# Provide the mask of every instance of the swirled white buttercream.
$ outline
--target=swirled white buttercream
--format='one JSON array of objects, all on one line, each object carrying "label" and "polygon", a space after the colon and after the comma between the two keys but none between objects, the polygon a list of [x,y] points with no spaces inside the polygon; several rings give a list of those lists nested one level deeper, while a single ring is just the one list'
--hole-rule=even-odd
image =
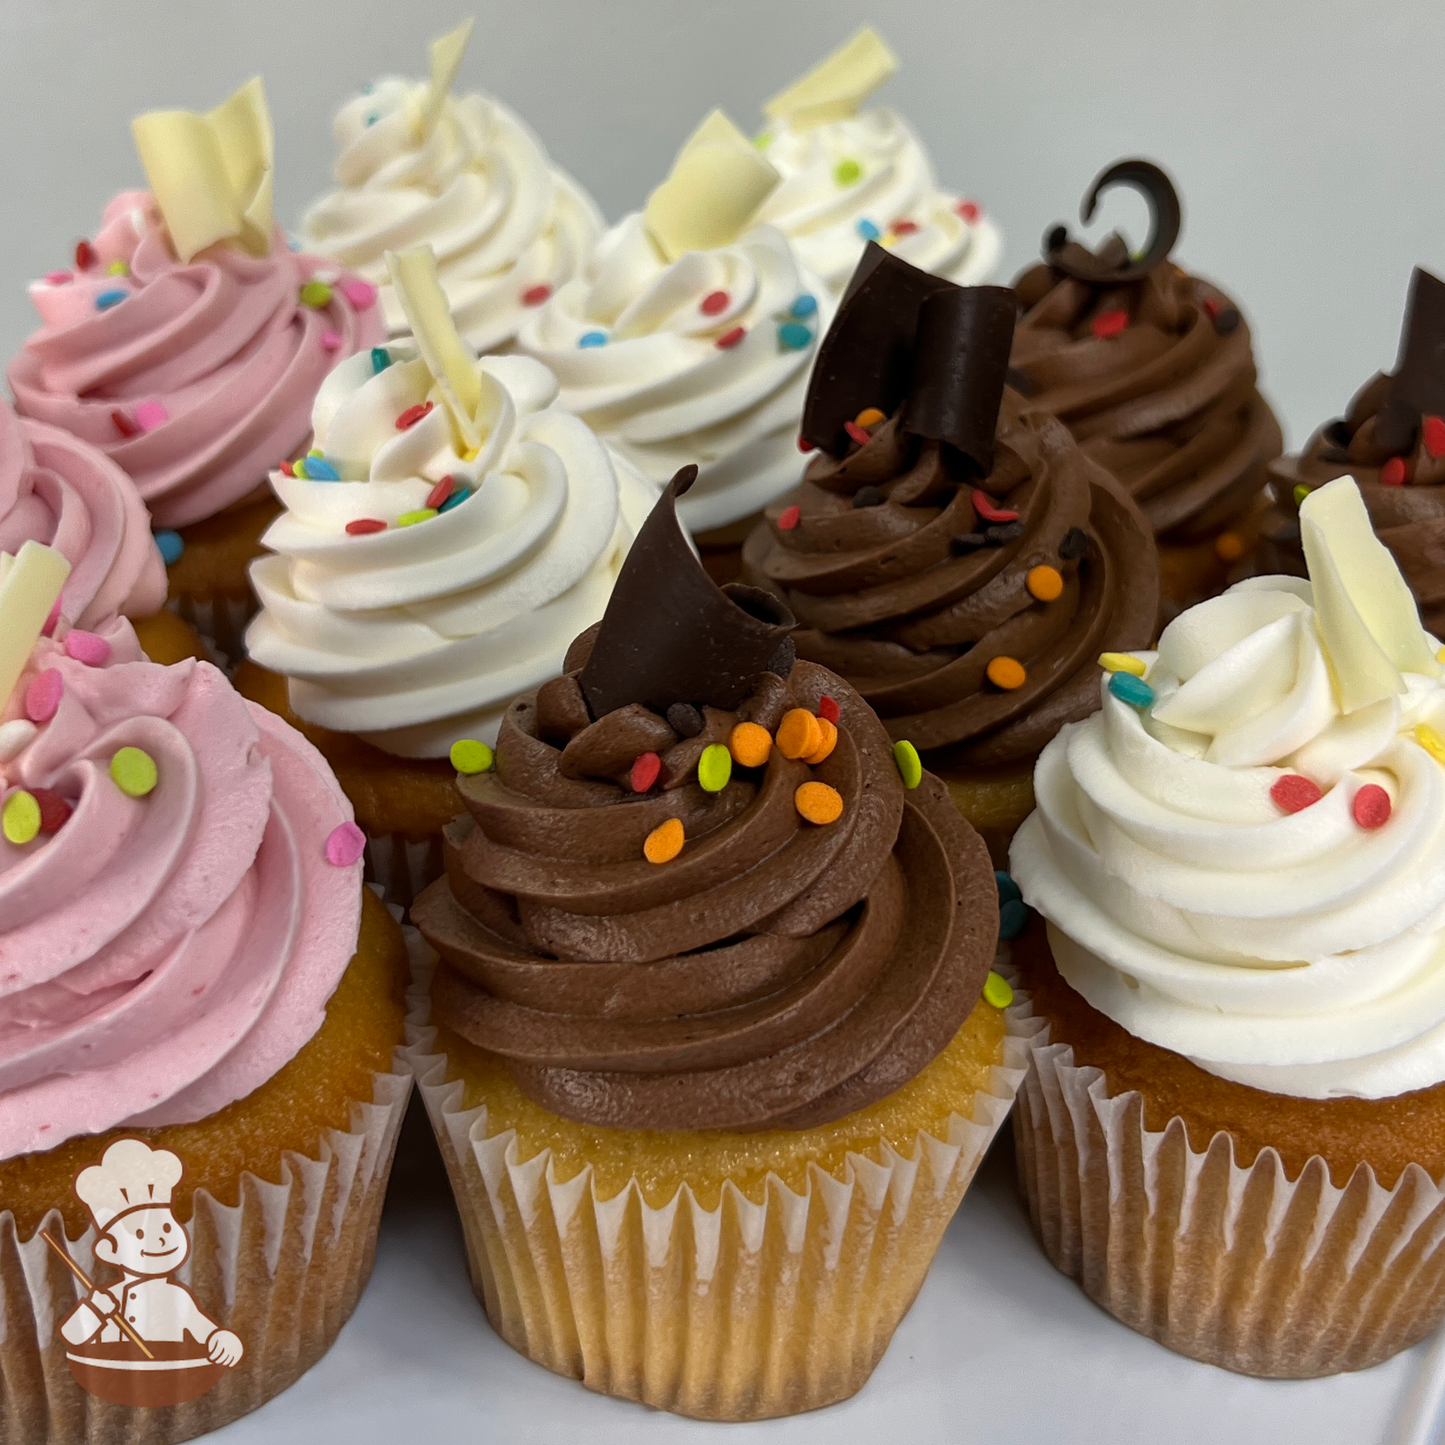
[{"label": "swirled white buttercream", "polygon": [[567,284],[519,333],[519,347],[551,367],[561,383],[561,403],[585,419],[614,448],[660,485],[688,462],[700,465],[700,477],[679,504],[679,514],[692,533],[722,527],[750,516],[796,483],[803,467],[797,437],[809,370],[821,335],[831,320],[833,304],[819,281],[800,265],[786,238],[772,226],[757,226],[726,247],[688,252],[669,264],[651,238],[640,213],[633,213],[609,231],[599,244],[588,274]]},{"label": "swirled white buttercream", "polygon": [[414,119],[424,84],[391,77],[343,104],[332,126],[340,154],[334,171],[340,186],[313,205],[302,221],[302,234],[309,248],[331,257],[377,284],[391,334],[407,332],[406,318],[388,278],[383,253],[420,244],[430,244],[458,328],[477,351],[492,351],[511,341],[530,308],[580,271],[605,224],[594,202],[576,182],[552,165],[539,139],[504,104],[479,94],[446,98],[438,124],[424,141],[418,141]]},{"label": "swirled white buttercream", "polygon": [[784,178],[759,211],[758,220],[779,226],[791,239],[802,261],[838,295],[845,287],[869,239],[879,239],[908,263],[965,286],[987,282],[997,266],[1002,252],[1002,233],[978,205],[939,190],[927,152],[911,127],[890,108],[877,106],[825,124],[796,128],[780,120],[764,131],[764,154]]},{"label": "swirled white buttercream", "polygon": [[[1439,679],[1405,671],[1400,692],[1345,714],[1339,703],[1310,583],[1290,578],[1254,579],[1186,612],[1164,631],[1157,654],[1139,653],[1157,701],[1142,711],[1103,689],[1101,712],[1062,731],[1041,756],[1035,780],[1038,807],[1014,841],[1010,865],[1028,903],[1046,917],[1059,972],[1086,1000],[1136,1036],[1189,1057],[1209,1072],[1272,1092],[1307,1097],[1394,1095],[1445,1081],[1445,769],[1414,730],[1421,725],[1445,734],[1445,689]],[[1325,790],[1320,800],[1292,814],[1271,799],[1272,786],[1287,773],[1303,774]],[[1363,828],[1351,809],[1356,793],[1369,783],[1385,788],[1393,807],[1383,827]]]},{"label": "swirled white buttercream", "polygon": [[[585,423],[556,405],[557,383],[544,367],[524,357],[489,357],[477,362],[483,395],[476,419],[483,440],[475,456],[462,456],[445,406],[436,405],[408,427],[397,419],[436,395],[428,367],[402,344],[391,347],[396,362],[375,374],[370,355],[355,356],[329,376],[313,409],[315,445],[342,480],[314,480],[274,473],[271,481],[286,510],[262,539],[273,554],[252,564],[252,579],[263,609],[246,634],[249,653],[256,662],[288,677],[291,707],[309,723],[358,734],[400,756],[441,756],[461,737],[492,739],[509,702],[559,672],[570,640],[601,617],[630,540],[655,499],[655,489],[609,451]],[[444,512],[413,521],[445,477],[470,494]],[[350,523],[386,524],[385,529],[349,534]]]}]

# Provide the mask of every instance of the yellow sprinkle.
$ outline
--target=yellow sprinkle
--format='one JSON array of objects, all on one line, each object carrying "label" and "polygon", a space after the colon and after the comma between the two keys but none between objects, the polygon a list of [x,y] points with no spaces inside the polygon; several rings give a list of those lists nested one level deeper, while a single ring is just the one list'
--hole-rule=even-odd
[{"label": "yellow sprinkle", "polygon": [[1148,670],[1145,663],[1129,654],[1117,652],[1105,652],[1098,657],[1098,664],[1108,672],[1126,672],[1142,678]]},{"label": "yellow sprinkle", "polygon": [[158,779],[156,764],[151,756],[143,750],[132,746],[121,747],[113,756],[110,765],[110,773],[117,786],[129,796],[138,798],[149,794],[156,786]]},{"label": "yellow sprinkle", "polygon": [[842,796],[837,790],[822,782],[810,781],[799,786],[795,792],[795,806],[799,814],[806,820],[817,825],[827,825],[837,821],[842,814],[844,805]]},{"label": "yellow sprinkle", "polygon": [[1445,764],[1445,737],[1440,732],[1426,724],[1420,724],[1414,730],[1417,741],[1436,761]]},{"label": "yellow sprinkle", "polygon": [[1307,485],[1299,484],[1293,490],[1293,498],[1297,508],[1310,494],[1311,490]]},{"label": "yellow sprinkle", "polygon": [[1442,646],[1436,655],[1436,661],[1445,665],[1445,646]]},{"label": "yellow sprinkle", "polygon": [[651,831],[644,842],[644,854],[647,860],[654,864],[663,864],[675,858],[681,852],[685,839],[685,831],[681,820],[674,817],[666,820]]},{"label": "yellow sprinkle", "polygon": [[1236,561],[1244,555],[1244,543],[1238,535],[1232,532],[1223,532],[1215,539],[1214,548],[1219,559],[1226,562]]},{"label": "yellow sprinkle", "polygon": [[14,792],[6,801],[3,808],[3,834],[11,844],[22,845],[33,840],[40,832],[41,816],[39,804],[32,794],[24,790]]},{"label": "yellow sprinkle", "polygon": [[990,971],[983,986],[983,996],[986,1002],[998,1009],[1005,1009],[1012,1003],[1014,995],[1010,984],[998,973]]},{"label": "yellow sprinkle", "polygon": [[461,774],[471,775],[489,771],[493,765],[494,757],[492,748],[485,743],[472,739],[462,739],[453,744],[450,750],[450,760],[454,768]]},{"label": "yellow sprinkle", "polygon": [[882,422],[885,418],[885,413],[877,407],[869,407],[862,410],[855,418],[855,424],[866,429],[870,428]]},{"label": "yellow sprinkle", "polygon": [[299,298],[302,304],[315,308],[325,307],[332,299],[332,290],[330,286],[324,283],[312,280],[305,283],[300,289]]},{"label": "yellow sprinkle", "polygon": [[397,520],[398,526],[404,527],[414,525],[433,518],[439,514],[436,508],[422,508],[402,513]]},{"label": "yellow sprinkle", "polygon": [[117,258],[111,262],[107,268],[107,274],[119,276],[128,275],[130,269],[127,262],[122,258]]}]

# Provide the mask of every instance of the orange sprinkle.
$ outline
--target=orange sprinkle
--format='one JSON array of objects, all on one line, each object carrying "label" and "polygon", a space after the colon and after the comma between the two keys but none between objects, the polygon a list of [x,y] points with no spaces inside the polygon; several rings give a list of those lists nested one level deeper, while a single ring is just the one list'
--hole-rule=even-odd
[{"label": "orange sprinkle", "polygon": [[806,820],[817,825],[826,825],[837,821],[842,814],[844,805],[842,796],[835,788],[823,783],[811,781],[798,786],[794,798],[796,810]]},{"label": "orange sprinkle", "polygon": [[826,718],[819,716],[817,720],[823,739],[819,747],[804,757],[805,763],[815,766],[823,762],[835,748],[838,736],[838,731],[835,725]]},{"label": "orange sprinkle", "polygon": [[1235,533],[1231,531],[1222,532],[1215,540],[1214,549],[1218,558],[1223,561],[1230,562],[1239,560],[1244,552],[1244,544],[1241,538]]},{"label": "orange sprinkle", "polygon": [[1063,590],[1063,578],[1055,568],[1045,565],[1040,565],[1031,569],[1026,576],[1026,586],[1030,594],[1039,600],[1047,602],[1055,600],[1060,596]]},{"label": "orange sprinkle", "polygon": [[817,751],[822,744],[823,736],[818,717],[805,709],[795,708],[785,714],[776,732],[775,743],[781,753],[788,759],[801,759]]},{"label": "orange sprinkle", "polygon": [[986,670],[987,677],[994,685],[1004,690],[1014,690],[1023,686],[1027,679],[1026,669],[1016,660],[1005,656],[997,656],[988,663]]},{"label": "orange sprinkle", "polygon": [[856,425],[866,429],[873,427],[885,419],[885,412],[875,407],[868,407],[861,411],[855,419]]},{"label": "orange sprinkle", "polygon": [[666,820],[651,831],[644,842],[644,854],[648,861],[654,864],[662,864],[672,860],[681,852],[685,839],[685,829],[680,819],[674,817]]},{"label": "orange sprinkle", "polygon": [[742,722],[733,727],[728,740],[728,747],[735,762],[744,767],[761,767],[768,761],[774,741],[765,728],[754,722]]}]

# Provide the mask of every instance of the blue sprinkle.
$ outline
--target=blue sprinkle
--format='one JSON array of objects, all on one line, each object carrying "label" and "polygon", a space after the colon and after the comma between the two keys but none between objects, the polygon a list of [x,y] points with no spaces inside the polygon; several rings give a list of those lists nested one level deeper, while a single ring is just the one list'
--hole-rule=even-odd
[{"label": "blue sprinkle", "polygon": [[1000,920],[999,935],[1001,940],[1012,940],[1022,931],[1027,921],[1028,911],[1021,899],[1011,899],[1000,907]]},{"label": "blue sprinkle", "polygon": [[374,126],[378,121],[380,117],[375,112],[367,115],[364,122],[366,127]]},{"label": "blue sprinkle", "polygon": [[580,335],[577,344],[579,348],[594,348],[606,345],[609,338],[605,332],[598,330],[592,330]]},{"label": "blue sprinkle", "polygon": [[174,565],[181,557],[185,549],[184,540],[177,531],[166,529],[158,531],[154,534],[154,539],[166,566]]},{"label": "blue sprinkle", "polygon": [[1021,891],[1008,872],[1000,870],[995,870],[995,878],[1001,904],[1021,899]]},{"label": "blue sprinkle", "polygon": [[361,88],[361,94],[369,95],[374,92],[375,87],[373,82],[366,82]]},{"label": "blue sprinkle", "polygon": [[438,510],[439,514],[445,513],[458,506],[473,494],[471,489],[466,487],[457,487],[447,498]]},{"label": "blue sprinkle", "polygon": [[340,480],[339,472],[334,465],[324,458],[308,455],[306,462],[306,477],[311,480],[336,482]]},{"label": "blue sprinkle", "polygon": [[379,374],[392,364],[392,359],[385,347],[372,347],[370,354],[374,374]]},{"label": "blue sprinkle", "polygon": [[867,241],[876,241],[880,239],[881,233],[879,227],[869,219],[864,218],[858,221],[856,227],[857,233]]},{"label": "blue sprinkle", "polygon": [[1108,685],[1109,691],[1122,701],[1138,708],[1150,707],[1155,699],[1154,690],[1141,679],[1127,672],[1121,671],[1110,674]]},{"label": "blue sprinkle", "polygon": [[801,320],[814,315],[817,309],[817,300],[811,293],[802,293],[796,299],[790,309],[790,313],[793,317]]},{"label": "blue sprinkle", "polygon": [[784,349],[797,351],[805,349],[812,343],[813,333],[807,326],[795,321],[790,321],[778,326],[778,340]]},{"label": "blue sprinkle", "polygon": [[129,294],[126,290],[110,290],[98,294],[95,299],[95,305],[98,310],[106,310],[126,300]]},{"label": "blue sprinkle", "polygon": [[297,237],[288,235],[287,242],[289,250],[293,252],[300,252],[302,248],[302,243]]}]

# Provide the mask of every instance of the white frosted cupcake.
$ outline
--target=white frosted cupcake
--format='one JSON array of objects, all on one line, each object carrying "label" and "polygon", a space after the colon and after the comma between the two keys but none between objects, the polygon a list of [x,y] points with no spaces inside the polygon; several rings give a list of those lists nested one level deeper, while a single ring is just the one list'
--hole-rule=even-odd
[{"label": "white frosted cupcake", "polygon": [[301,230],[307,248],[329,256],[380,286],[384,315],[393,336],[408,330],[405,313],[386,276],[385,251],[430,244],[457,326],[479,353],[501,348],[513,339],[525,316],[580,270],[605,225],[593,200],[574,180],[552,164],[542,144],[521,119],[499,101],[475,92],[457,98],[449,93],[472,25],[470,21],[432,46],[433,75],[427,83],[386,76],[343,104],[332,125],[339,153],[334,172],[339,187],[318,200],[304,215]]},{"label": "white frosted cupcake", "polygon": [[764,107],[769,123],[756,142],[783,178],[759,212],[758,219],[776,225],[790,237],[801,260],[837,294],[843,290],[869,240],[879,241],[911,264],[962,285],[982,284],[992,277],[1002,252],[1002,234],[977,201],[940,189],[922,141],[905,119],[886,106],[859,107],[897,68],[897,60],[875,31],[867,27]]}]

